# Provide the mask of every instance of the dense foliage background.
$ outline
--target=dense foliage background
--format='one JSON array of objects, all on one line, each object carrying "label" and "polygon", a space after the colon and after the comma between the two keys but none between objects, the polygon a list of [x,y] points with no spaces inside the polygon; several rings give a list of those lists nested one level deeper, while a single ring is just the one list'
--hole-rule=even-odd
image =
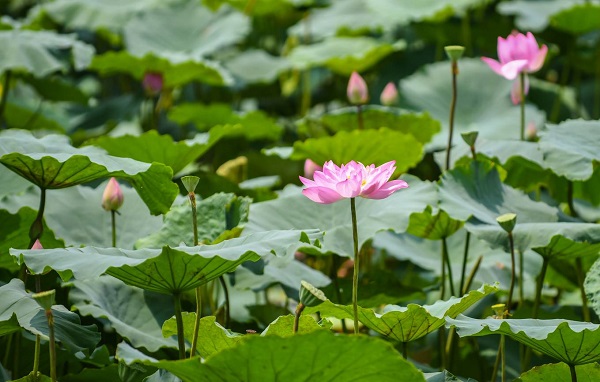
[{"label": "dense foliage background", "polygon": [[[0,313],[0,380],[33,379],[36,338],[41,344],[39,381],[50,373],[47,312],[32,297],[32,293],[56,289],[55,318],[59,381],[269,381],[393,381],[450,381],[454,376],[489,381],[499,361],[497,378],[526,381],[599,380],[600,262],[600,196],[600,1],[573,0],[505,1],[457,0],[7,0],[0,3]],[[357,199],[361,267],[359,295],[361,336],[331,334],[351,332],[352,226],[348,200],[326,205],[313,203],[301,194],[299,179],[306,160],[381,164],[395,159],[396,173],[410,185],[384,200]],[[510,99],[511,82],[493,72],[479,57],[498,57],[497,42],[515,31],[530,32],[549,49],[542,69],[529,75],[530,87],[525,108],[526,140],[519,140],[521,108]],[[179,362],[175,301],[181,301],[187,351],[191,343],[196,306],[195,287],[202,298],[197,357]],[[458,64],[458,90],[450,168],[445,168],[452,89],[451,64],[443,49],[450,44],[466,48]],[[329,301],[304,311],[297,336],[291,333],[302,279],[323,290]],[[112,245],[111,213],[102,209],[102,193],[110,176],[119,179],[125,202],[116,217],[116,246]],[[348,78],[356,70],[367,82],[370,102],[358,108],[347,101]],[[180,177],[197,176],[199,247],[194,247],[190,203]],[[510,316],[504,323],[491,306],[507,300],[512,268],[518,276]],[[516,213],[513,266],[509,237],[495,219],[506,213]],[[383,107],[379,96],[389,81],[398,87],[399,101]],[[478,131],[477,141],[470,148],[459,134]],[[38,237],[44,250],[29,250]],[[496,355],[503,342],[505,359]]]}]

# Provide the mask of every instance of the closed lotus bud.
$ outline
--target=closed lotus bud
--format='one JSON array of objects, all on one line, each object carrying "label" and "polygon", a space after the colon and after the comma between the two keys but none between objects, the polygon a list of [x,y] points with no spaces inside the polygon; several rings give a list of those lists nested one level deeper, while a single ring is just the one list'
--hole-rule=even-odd
[{"label": "closed lotus bud", "polygon": [[312,178],[314,174],[315,171],[321,171],[323,170],[322,166],[319,165],[313,161],[309,159],[307,159],[304,164],[304,177],[308,178]]},{"label": "closed lotus bud", "polygon": [[348,83],[347,90],[347,96],[350,103],[355,105],[359,105],[366,104],[369,98],[368,89],[366,83],[362,77],[356,72],[352,72],[351,76]]},{"label": "closed lotus bud", "polygon": [[163,76],[161,73],[153,72],[148,72],[144,74],[142,84],[146,92],[150,95],[155,95],[161,92],[164,84]]},{"label": "closed lotus bud", "polygon": [[398,101],[398,92],[396,87],[393,82],[389,82],[385,87],[382,92],[380,98],[381,104],[387,106],[391,106],[397,103]]},{"label": "closed lotus bud", "polygon": [[124,198],[122,191],[117,181],[113,176],[109,181],[104,191],[102,201],[102,206],[105,210],[110,211],[116,211],[122,206]]},{"label": "closed lotus bud", "polygon": [[528,141],[532,141],[536,140],[537,136],[537,130],[536,126],[534,122],[529,122],[526,128],[525,134],[526,138]]},{"label": "closed lotus bud", "polygon": [[40,249],[44,249],[39,240],[40,239],[36,239],[36,240],[33,245],[31,249],[37,250]]},{"label": "closed lotus bud", "polygon": [[318,306],[322,303],[327,300],[326,296],[321,290],[315,287],[309,283],[305,281],[301,281],[300,296],[300,303],[305,306],[310,307]]}]

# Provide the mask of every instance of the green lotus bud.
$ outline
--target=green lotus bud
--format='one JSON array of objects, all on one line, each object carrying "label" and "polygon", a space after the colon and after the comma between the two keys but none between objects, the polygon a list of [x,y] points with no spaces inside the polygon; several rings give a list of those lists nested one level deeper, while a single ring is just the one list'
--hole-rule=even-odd
[{"label": "green lotus bud", "polygon": [[55,290],[48,290],[50,291],[46,291],[38,293],[32,295],[32,297],[45,311],[49,311],[54,304],[55,302]]},{"label": "green lotus bud", "polygon": [[325,294],[319,289],[315,287],[309,283],[305,281],[301,281],[300,296],[300,303],[308,307],[312,307],[320,305],[323,302],[327,300]]},{"label": "green lotus bud", "polygon": [[448,57],[451,61],[457,61],[462,57],[465,50],[466,49],[462,46],[453,45],[451,46],[447,46],[444,48],[446,53]]},{"label": "green lotus bud", "polygon": [[466,144],[472,147],[473,146],[474,146],[478,136],[478,132],[477,131],[473,131],[473,132],[462,133],[461,135]]},{"label": "green lotus bud", "polygon": [[194,193],[197,186],[199,182],[200,178],[196,176],[182,176],[181,180],[188,193]]},{"label": "green lotus bud", "polygon": [[496,218],[496,219],[498,223],[506,232],[511,233],[516,225],[517,215],[513,213],[508,213],[500,216]]}]

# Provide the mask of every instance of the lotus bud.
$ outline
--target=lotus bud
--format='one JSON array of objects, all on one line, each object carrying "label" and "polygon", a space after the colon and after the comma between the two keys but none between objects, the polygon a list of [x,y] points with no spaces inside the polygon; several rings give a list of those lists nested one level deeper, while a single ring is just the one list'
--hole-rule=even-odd
[{"label": "lotus bud", "polygon": [[381,104],[387,106],[391,106],[397,103],[398,101],[398,92],[396,87],[393,82],[389,82],[385,87],[382,92],[380,98]]},{"label": "lotus bud", "polygon": [[46,291],[38,293],[32,295],[32,297],[45,311],[49,311],[54,304],[55,302],[55,290],[48,290],[50,291]]},{"label": "lotus bud", "polygon": [[304,164],[304,177],[308,178],[312,178],[314,174],[315,171],[321,171],[323,170],[322,166],[319,165],[313,161],[309,159],[307,159]]},{"label": "lotus bud", "polygon": [[116,211],[122,206],[124,198],[122,191],[117,181],[113,176],[109,181],[104,191],[102,201],[102,206],[105,210],[110,211]]},{"label": "lotus bud", "polygon": [[351,75],[348,83],[347,90],[347,96],[350,103],[355,105],[359,105],[366,104],[369,98],[368,89],[366,83],[362,77],[355,71]]},{"label": "lotus bud", "polygon": [[155,95],[161,92],[164,84],[163,75],[157,72],[148,72],[144,74],[142,84],[146,92],[150,95]]},{"label": "lotus bud", "polygon": [[516,214],[512,213],[506,213],[496,218],[497,221],[500,226],[508,233],[512,233],[513,230],[516,224],[517,216]]},{"label": "lotus bud", "polygon": [[305,281],[301,281],[300,296],[300,303],[308,307],[312,307],[317,306],[326,301],[327,299],[324,293],[319,289],[315,287],[309,283]]},{"label": "lotus bud", "polygon": [[525,134],[528,141],[532,141],[536,140],[537,136],[537,130],[536,126],[534,122],[529,122],[526,128]]},{"label": "lotus bud", "polygon": [[449,59],[454,62],[458,61],[463,55],[465,48],[462,46],[453,45],[451,46],[446,46],[444,49]]},{"label": "lotus bud", "polygon": [[31,249],[35,250],[44,249],[39,240],[40,239],[36,239],[36,240],[33,245]]}]

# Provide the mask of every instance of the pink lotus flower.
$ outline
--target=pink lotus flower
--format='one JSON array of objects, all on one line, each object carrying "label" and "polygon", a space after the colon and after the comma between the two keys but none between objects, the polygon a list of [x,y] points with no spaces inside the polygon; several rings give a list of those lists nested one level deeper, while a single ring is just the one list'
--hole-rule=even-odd
[{"label": "pink lotus flower", "polygon": [[148,94],[153,95],[160,93],[163,87],[164,83],[163,74],[156,72],[148,72],[144,74],[142,82],[144,88]]},{"label": "pink lotus flower", "polygon": [[315,171],[322,171],[323,169],[324,168],[313,161],[307,158],[304,164],[304,177],[308,178],[313,177]]},{"label": "pink lotus flower", "polygon": [[[489,65],[492,70],[509,80],[513,80],[521,73],[532,73],[538,71],[543,65],[548,49],[546,45],[539,47],[535,38],[531,32],[528,32],[526,36],[520,33],[510,35],[505,39],[498,37],[498,44],[497,46],[499,61],[486,57],[482,57],[482,60]],[[514,104],[521,102],[521,93],[519,81],[514,81],[511,91],[511,99]],[[525,75],[524,94],[528,94],[529,86],[528,78]]]},{"label": "pink lotus flower", "polygon": [[366,104],[369,98],[368,89],[366,83],[362,77],[355,71],[352,73],[348,83],[347,90],[347,96],[350,103],[357,105]]},{"label": "pink lotus flower", "polygon": [[393,82],[389,82],[385,87],[382,92],[380,98],[381,104],[386,106],[390,106],[396,104],[398,100],[398,92],[396,87]]},{"label": "pink lotus flower", "polygon": [[118,182],[113,176],[109,181],[103,193],[102,202],[102,206],[105,210],[110,211],[116,211],[123,205],[124,197]]},{"label": "pink lotus flower", "polygon": [[31,249],[35,250],[44,249],[39,240],[40,239],[36,239],[36,240],[33,245]]},{"label": "pink lotus flower", "polygon": [[408,184],[402,180],[396,180],[388,181],[396,169],[394,160],[377,167],[373,164],[366,166],[359,162],[352,161],[347,164],[342,164],[340,168],[331,161],[329,161],[324,164],[322,171],[314,171],[314,181],[300,176],[301,182],[307,187],[301,192],[307,197],[313,201],[324,204],[330,204],[345,198],[354,198],[358,196],[371,199],[383,199],[389,196],[396,191],[403,188],[407,188]]}]

